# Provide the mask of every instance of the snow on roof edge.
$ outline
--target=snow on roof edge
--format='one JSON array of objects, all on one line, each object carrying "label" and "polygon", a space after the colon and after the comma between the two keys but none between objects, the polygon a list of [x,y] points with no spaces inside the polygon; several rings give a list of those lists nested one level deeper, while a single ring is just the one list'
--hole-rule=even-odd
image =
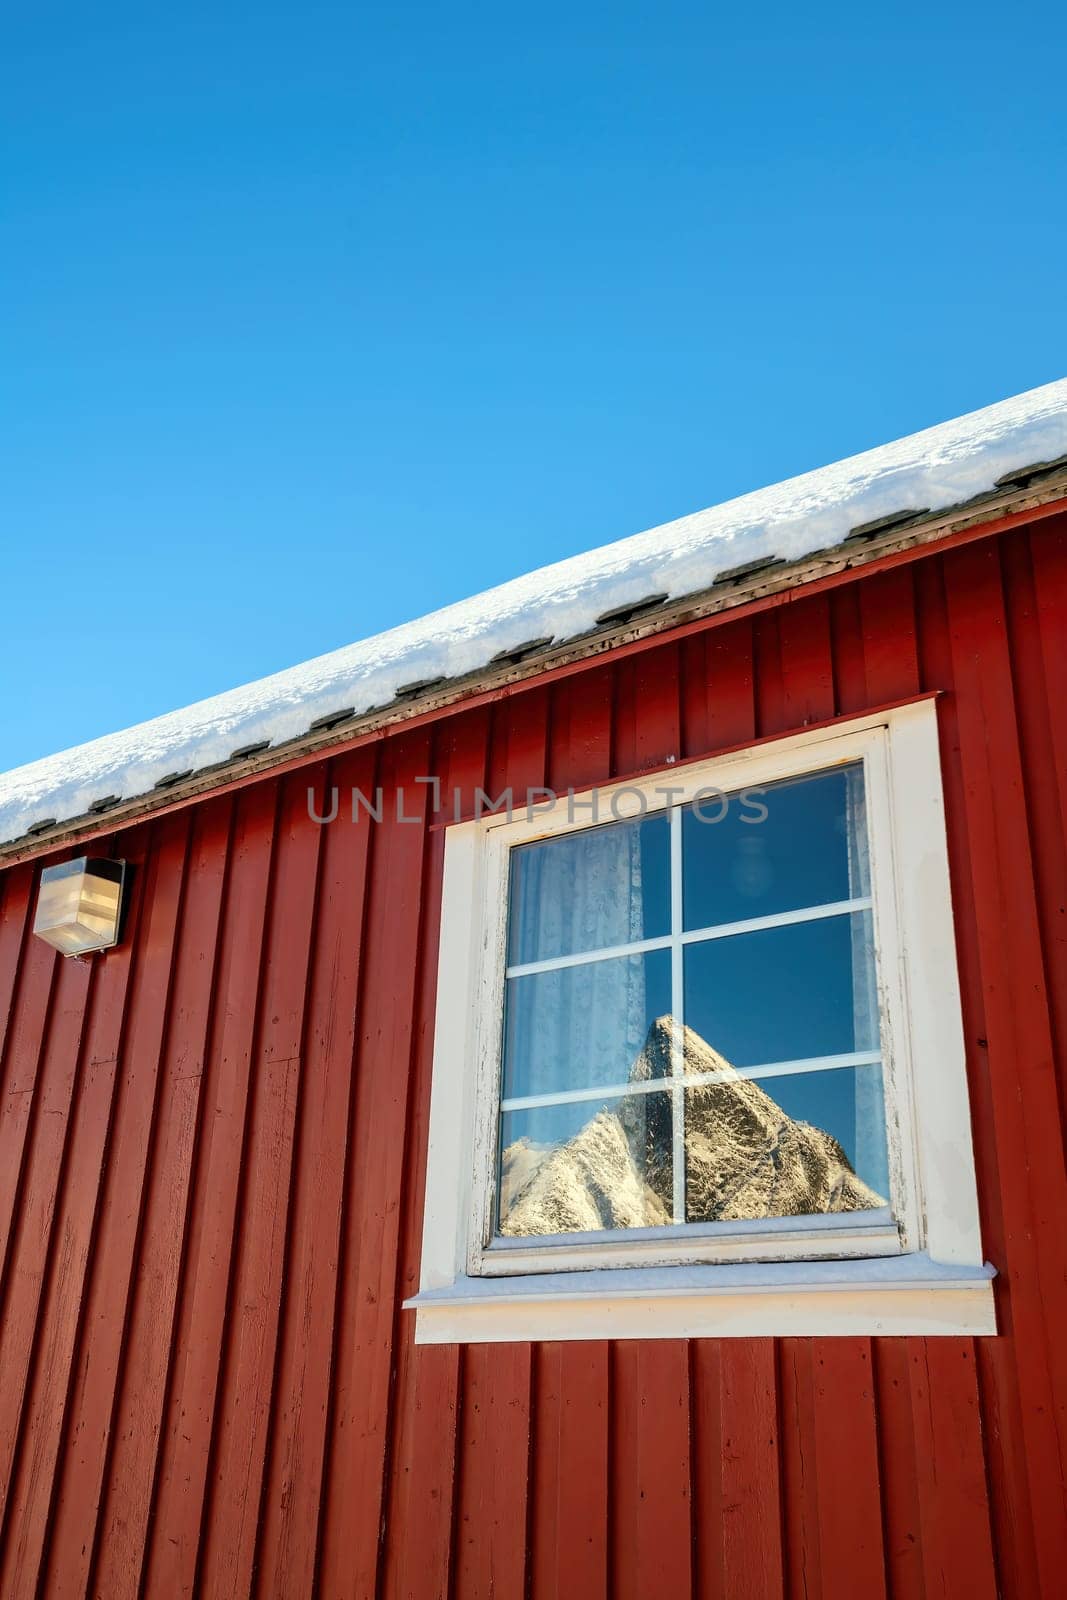
[{"label": "snow on roof edge", "polygon": [[989,491],[1005,473],[1067,454],[1067,379],[1063,379],[943,424],[546,567],[433,613],[273,675],[0,775],[0,842],[13,841],[46,817],[60,823],[85,815],[93,803],[110,794],[127,800],[146,793],[169,774],[226,762],[238,748],[269,741],[277,745],[306,733],[316,719],[350,706],[357,715],[392,702],[400,688],[415,681],[464,676],[487,666],[492,656],[531,638],[553,637],[558,644],[588,632],[604,614],[655,593],[677,600],[710,587],[717,577],[739,566],[774,556],[789,562],[840,542],[857,526],[905,509],[938,511]]}]

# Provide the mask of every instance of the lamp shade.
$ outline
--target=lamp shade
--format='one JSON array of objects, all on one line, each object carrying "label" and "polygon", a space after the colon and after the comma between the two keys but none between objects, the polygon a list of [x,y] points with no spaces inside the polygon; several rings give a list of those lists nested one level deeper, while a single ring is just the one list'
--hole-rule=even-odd
[{"label": "lamp shade", "polygon": [[120,934],[123,893],[126,871],[126,862],[82,857],[42,870],[33,933],[65,955],[74,956],[107,949],[117,944]]}]

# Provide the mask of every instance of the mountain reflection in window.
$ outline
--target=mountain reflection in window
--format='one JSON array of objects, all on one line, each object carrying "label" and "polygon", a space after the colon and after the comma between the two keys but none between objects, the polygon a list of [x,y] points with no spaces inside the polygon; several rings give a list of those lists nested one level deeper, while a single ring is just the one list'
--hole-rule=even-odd
[{"label": "mountain reflection in window", "polygon": [[[699,1086],[684,1088],[685,1221],[689,1223],[742,1221],[882,1208],[888,1201],[857,1173],[842,1140],[855,1116],[855,1083],[860,1074],[873,1074],[868,1103],[877,1109],[882,1102],[879,1066],[831,1070],[758,1081],[743,1076],[692,1030],[684,1029],[685,1076],[700,1076]],[[673,1222],[674,1090],[642,1088],[643,1084],[669,1076],[672,1026],[669,1015],[655,1019],[632,1073],[633,1091],[621,1097],[503,1113],[498,1231],[506,1237],[668,1226]],[[825,1128],[786,1111],[780,1101],[787,1098],[796,1110],[824,1111]]]},{"label": "mountain reflection in window", "polygon": [[888,1206],[889,1183],[863,766],[853,762],[759,790],[763,813],[737,796],[703,814],[691,806],[573,831],[512,851],[495,1228],[509,1238],[854,1213]]}]

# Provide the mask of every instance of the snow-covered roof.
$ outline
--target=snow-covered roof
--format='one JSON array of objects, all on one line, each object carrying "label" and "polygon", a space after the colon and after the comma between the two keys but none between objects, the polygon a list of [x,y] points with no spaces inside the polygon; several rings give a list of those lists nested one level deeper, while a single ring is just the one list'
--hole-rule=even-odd
[{"label": "snow-covered roof", "polygon": [[18,838],[46,819],[61,823],[84,815],[108,796],[126,800],[146,794],[167,777],[229,761],[236,749],[297,739],[318,719],[348,708],[357,715],[390,703],[412,682],[467,676],[488,666],[493,657],[529,640],[565,642],[587,633],[604,617],[654,594],[674,600],[708,589],[727,572],[774,557],[791,563],[839,543],[859,526],[908,510],[936,512],[990,491],[1014,470],[1067,455],[1067,382],[1066,378],[922,432],[552,565],[396,628],[198,703],[0,775],[0,843]]}]

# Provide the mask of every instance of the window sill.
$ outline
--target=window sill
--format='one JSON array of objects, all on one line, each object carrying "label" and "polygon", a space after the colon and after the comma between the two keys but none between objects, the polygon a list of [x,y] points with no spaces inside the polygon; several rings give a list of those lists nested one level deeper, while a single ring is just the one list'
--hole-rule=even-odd
[{"label": "window sill", "polygon": [[643,1267],[540,1274],[519,1278],[459,1278],[451,1285],[423,1290],[404,1305],[416,1310],[416,1344],[709,1337],[877,1335],[987,1335],[996,1333],[991,1266],[946,1265],[915,1254],[901,1257],[825,1262],[735,1263],[658,1268]]},{"label": "window sill", "polygon": [[866,1258],[901,1255],[900,1235],[888,1207],[875,1211],[797,1218],[764,1218],[747,1224],[733,1222],[690,1225],[668,1229],[635,1229],[559,1235],[548,1238],[497,1238],[477,1256],[474,1277],[523,1276],[609,1269],[613,1284],[620,1268],[670,1268],[758,1261],[762,1276],[769,1268],[768,1263],[801,1260],[808,1265],[818,1259]]}]

